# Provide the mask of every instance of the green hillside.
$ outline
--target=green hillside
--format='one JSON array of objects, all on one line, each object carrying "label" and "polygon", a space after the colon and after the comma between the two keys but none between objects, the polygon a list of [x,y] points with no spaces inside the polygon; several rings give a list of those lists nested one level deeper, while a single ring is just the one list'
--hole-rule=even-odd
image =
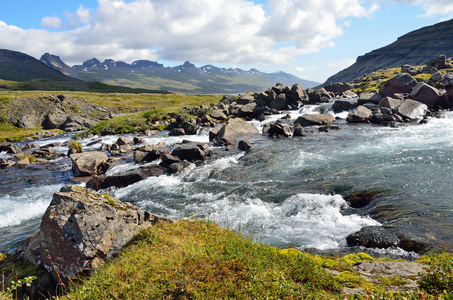
[{"label": "green hillside", "polygon": [[351,66],[330,77],[325,83],[326,84],[337,82],[347,82],[380,69],[399,67],[404,64],[415,65],[423,65],[428,61],[443,54],[448,57],[453,56],[453,20],[450,20],[416,30],[402,36],[393,43],[389,45],[358,57],[356,62]]}]

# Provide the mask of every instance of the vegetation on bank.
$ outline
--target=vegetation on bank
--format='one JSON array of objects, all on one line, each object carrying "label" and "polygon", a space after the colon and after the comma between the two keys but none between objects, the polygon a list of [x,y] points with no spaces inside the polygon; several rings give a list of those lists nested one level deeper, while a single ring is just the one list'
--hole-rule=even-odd
[{"label": "vegetation on bank", "polygon": [[[176,223],[162,223],[144,230],[135,237],[115,260],[109,262],[86,278],[73,283],[70,293],[59,299],[453,299],[452,254],[441,254],[425,256],[418,260],[422,263],[430,263],[433,267],[427,274],[422,276],[420,283],[420,290],[409,292],[391,292],[388,287],[406,284],[403,278],[387,277],[376,274],[376,283],[366,282],[363,278],[353,271],[352,266],[358,262],[374,258],[362,253],[347,255],[343,257],[323,257],[303,253],[295,249],[280,249],[254,242],[250,238],[221,227],[210,221],[193,221],[183,220]],[[362,288],[363,294],[342,295],[342,287]],[[338,271],[336,276],[327,273],[326,269]]]},{"label": "vegetation on bank", "polygon": [[[364,75],[361,80],[354,80],[352,83],[352,91],[359,95],[363,93],[377,92],[383,87],[386,82],[401,72],[401,68],[385,68]],[[414,76],[417,81],[426,81],[431,78],[432,74],[421,73]],[[438,70],[441,73],[452,72],[453,70],[449,69]],[[449,57],[446,61],[447,63],[452,64],[453,62],[453,58]],[[420,66],[415,66],[416,69],[420,69],[426,66],[424,65]]]},{"label": "vegetation on bank", "polygon": [[[125,132],[129,132],[126,128],[137,127],[134,132],[143,129],[162,129],[162,127],[157,128],[147,121],[155,122],[158,115],[161,118],[168,118],[169,114],[174,113],[186,106],[196,106],[205,105],[218,102],[222,96],[218,95],[202,95],[156,94],[104,93],[100,93],[61,91],[54,92],[36,91],[0,91],[0,107],[6,105],[16,98],[35,98],[52,95],[63,94],[68,98],[83,99],[105,107],[118,114],[130,114],[126,116],[123,115],[101,123],[94,127],[91,132],[95,132],[104,128],[112,127],[121,133],[122,127],[126,127]],[[0,111],[0,141],[18,141],[31,137],[43,128],[38,127],[34,129],[21,129],[9,124]]]}]

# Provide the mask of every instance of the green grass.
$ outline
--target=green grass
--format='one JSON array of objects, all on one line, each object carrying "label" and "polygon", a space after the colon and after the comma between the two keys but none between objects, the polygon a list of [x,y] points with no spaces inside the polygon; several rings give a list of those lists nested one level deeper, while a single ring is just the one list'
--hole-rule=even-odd
[{"label": "green grass", "polygon": [[[0,91],[0,106],[7,104],[16,98],[35,98],[61,94],[65,95],[68,98],[83,99],[105,107],[116,113],[134,113],[127,116],[120,116],[108,121],[103,121],[91,129],[89,133],[99,134],[103,129],[107,130],[111,129],[116,133],[128,133],[153,129],[162,130],[166,126],[152,123],[154,123],[165,118],[169,118],[169,114],[174,113],[180,110],[184,107],[193,106],[207,105],[211,103],[218,103],[222,96],[218,95],[205,95],[159,94],[103,93],[78,92],[60,91],[50,92],[42,91]],[[7,123],[5,119],[1,117],[0,122],[0,141],[16,141],[23,140],[33,135],[42,128],[27,130],[17,128]],[[206,109],[202,112],[207,113],[209,109]],[[4,112],[0,111],[0,118]]]},{"label": "green grass", "polygon": [[84,281],[76,284],[71,288],[71,293],[60,299],[302,299],[306,298],[317,299],[329,299],[339,294],[341,286],[310,257],[306,255],[287,255],[280,253],[278,248],[258,244],[231,231],[222,228],[211,222],[197,221],[180,221],[176,223],[163,223],[143,231],[135,237],[117,259],[107,264]]}]

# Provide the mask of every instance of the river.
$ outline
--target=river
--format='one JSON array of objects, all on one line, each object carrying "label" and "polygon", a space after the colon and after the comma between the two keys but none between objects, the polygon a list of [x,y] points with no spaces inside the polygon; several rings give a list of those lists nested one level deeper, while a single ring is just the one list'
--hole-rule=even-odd
[{"label": "river", "polygon": [[[309,133],[304,138],[272,139],[262,136],[252,140],[253,148],[249,153],[223,150],[210,145],[216,155],[200,165],[192,165],[182,173],[170,176],[153,177],[121,189],[114,189],[107,191],[122,201],[128,201],[148,211],[177,219],[182,218],[206,218],[215,220],[222,226],[239,231],[265,243],[281,247],[291,247],[325,249],[339,249],[346,246],[345,237],[365,226],[382,225],[407,225],[430,231],[437,238],[451,246],[453,239],[453,183],[453,113],[449,112],[422,125],[408,124],[395,128],[365,124],[349,125],[342,119],[338,119],[341,129],[328,132]],[[0,251],[12,251],[19,241],[37,232],[41,218],[52,197],[64,184],[73,184],[70,159],[61,158],[46,166],[34,165],[25,169],[12,168],[0,170]],[[365,208],[357,209],[351,208],[344,199],[345,195],[362,191],[373,191],[380,195]],[[196,136],[168,137],[164,131],[159,137],[144,137],[146,145],[162,141],[172,143],[186,139],[209,143],[208,132],[204,131]],[[70,134],[36,142],[41,145],[69,140]],[[109,170],[108,174],[118,173],[138,166],[130,163]],[[308,106],[298,111],[290,112],[292,119],[303,113],[315,111],[316,107]],[[113,143],[119,136],[101,137],[105,143]],[[84,150],[90,149],[86,145],[95,139],[83,140]],[[274,115],[267,123],[284,115]],[[57,151],[66,152],[66,147],[59,147]],[[259,129],[263,123],[254,121]],[[0,157],[7,157],[7,153],[0,153]],[[345,118],[345,113],[336,117]]]}]

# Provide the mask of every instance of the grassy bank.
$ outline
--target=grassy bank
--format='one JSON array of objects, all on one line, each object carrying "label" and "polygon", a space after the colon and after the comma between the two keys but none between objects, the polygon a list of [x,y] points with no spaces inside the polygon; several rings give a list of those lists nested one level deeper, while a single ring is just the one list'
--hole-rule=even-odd
[{"label": "grassy bank", "polygon": [[[419,290],[408,292],[392,292],[387,288],[405,284],[405,280],[396,276],[388,277],[377,274],[375,283],[366,282],[361,276],[353,271],[352,266],[361,261],[375,259],[365,254],[352,254],[342,257],[323,257],[310,255],[293,249],[282,250],[275,247],[260,244],[231,231],[220,227],[211,222],[186,220],[175,223],[163,223],[143,231],[133,239],[117,259],[108,263],[89,277],[74,284],[69,294],[59,299],[453,299],[452,255],[448,254],[425,256],[419,262],[433,265],[432,270],[421,278]],[[343,287],[362,288],[363,294],[342,295]],[[332,275],[325,270],[332,270],[338,275]]]},{"label": "grassy bank", "polygon": [[[108,122],[104,122],[104,126],[109,126],[109,124],[124,124],[124,120],[129,119],[142,119],[136,122],[143,122],[143,114],[138,112],[142,112],[148,110],[152,110],[144,117],[147,118],[156,112],[162,116],[175,112],[186,106],[199,106],[203,104],[217,103],[223,97],[219,95],[205,95],[201,96],[195,95],[167,94],[132,94],[110,93],[73,92],[63,91],[52,92],[40,91],[0,91],[0,106],[6,105],[16,98],[36,98],[44,96],[63,94],[68,98],[82,99],[105,107],[116,113],[135,113],[137,114],[126,117],[118,117]],[[28,129],[20,129],[8,124],[2,116],[4,112],[0,112],[0,141],[12,141],[23,140],[34,135],[38,131],[42,128]]]}]

